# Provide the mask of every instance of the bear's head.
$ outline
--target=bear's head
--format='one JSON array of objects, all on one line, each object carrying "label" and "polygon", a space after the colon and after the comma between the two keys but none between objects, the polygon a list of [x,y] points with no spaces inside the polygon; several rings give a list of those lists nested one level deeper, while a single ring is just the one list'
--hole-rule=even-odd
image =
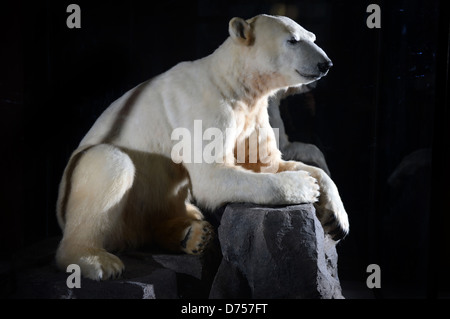
[{"label": "bear's head", "polygon": [[314,42],[316,38],[314,34],[308,31],[292,20],[286,17],[278,16],[260,15],[247,20],[240,18],[234,18],[229,21],[229,30],[230,36],[234,43],[249,54],[242,55],[247,59],[246,64],[252,68],[266,74],[276,74],[283,77],[283,82],[289,86],[296,86],[313,82],[326,75],[333,64],[324,51],[318,46]]}]

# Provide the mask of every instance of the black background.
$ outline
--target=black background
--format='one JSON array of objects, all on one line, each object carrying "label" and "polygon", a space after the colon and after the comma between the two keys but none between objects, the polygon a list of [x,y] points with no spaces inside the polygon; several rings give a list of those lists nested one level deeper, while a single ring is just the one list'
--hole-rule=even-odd
[{"label": "black background", "polygon": [[[450,197],[448,184],[441,182],[449,179],[448,134],[449,119],[447,94],[448,84],[448,9],[438,0],[352,1],[319,0],[315,1],[134,1],[73,1],[2,2],[0,13],[1,40],[0,61],[0,121],[3,145],[1,158],[0,259],[7,262],[19,249],[49,237],[60,235],[55,216],[57,188],[68,158],[86,132],[105,108],[129,89],[182,61],[198,59],[211,53],[228,37],[228,21],[235,16],[249,18],[261,13],[280,13],[281,9],[317,36],[317,42],[333,61],[334,67],[309,95],[286,98],[281,107],[290,139],[316,144],[323,151],[350,218],[351,234],[338,245],[340,278],[344,287],[357,295],[361,291],[380,298],[403,297],[449,297],[449,280],[444,271],[450,267],[448,229],[450,209],[443,202]],[[366,267],[373,263],[381,266],[383,288],[370,291],[365,287]],[[374,2],[381,6],[381,29],[370,29],[366,26],[367,6]],[[76,2],[81,8],[81,29],[68,29],[66,6]]]}]

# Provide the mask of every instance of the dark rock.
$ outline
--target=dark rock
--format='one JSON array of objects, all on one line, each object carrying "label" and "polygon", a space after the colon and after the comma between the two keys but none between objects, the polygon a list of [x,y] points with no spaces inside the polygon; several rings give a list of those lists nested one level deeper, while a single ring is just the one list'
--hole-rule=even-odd
[{"label": "dark rock", "polygon": [[337,272],[337,255],[334,241],[324,236],[323,228],[317,218],[313,205],[299,205],[283,207],[262,207],[249,204],[231,204],[225,209],[218,232],[223,258],[212,286],[209,298],[343,298]]},{"label": "dark rock", "polygon": [[176,274],[171,271],[166,269],[148,269],[149,275],[143,277],[130,279],[121,279],[98,282],[89,279],[81,278],[81,288],[68,288],[66,283],[67,279],[70,274],[58,271],[52,264],[48,266],[33,269],[20,273],[17,277],[17,285],[15,293],[10,298],[40,299],[135,299],[177,298]]},{"label": "dark rock", "polygon": [[[209,293],[213,278],[221,258],[212,256],[216,249],[212,249],[202,257],[183,254],[165,254],[158,251],[130,251],[118,255],[124,263],[126,268],[122,276],[116,279],[98,282],[81,277],[81,288],[68,288],[66,281],[70,274],[58,270],[54,261],[54,255],[60,238],[49,238],[18,253],[14,259],[14,272],[10,273],[10,281],[14,282],[14,286],[8,290],[11,292],[7,298],[23,298],[32,299],[36,298],[69,299],[166,299],[189,298],[207,298]],[[213,262],[204,262],[211,259],[219,261]],[[208,269],[215,265],[215,269]]]},{"label": "dark rock", "polygon": [[81,277],[81,288],[68,288],[66,281],[70,274],[57,269],[54,259],[57,246],[60,238],[50,238],[17,253],[11,263],[3,263],[0,271],[1,291],[4,298],[58,298],[69,299],[100,298],[104,299],[115,298],[163,299],[222,298],[342,298],[341,290],[337,274],[337,255],[334,242],[325,237],[312,205],[299,205],[284,207],[263,207],[251,204],[231,204],[217,212],[210,221],[220,224],[217,237],[202,257],[183,254],[169,254],[159,251],[142,249],[124,252],[118,255],[125,264],[125,271],[120,278],[99,282]]}]

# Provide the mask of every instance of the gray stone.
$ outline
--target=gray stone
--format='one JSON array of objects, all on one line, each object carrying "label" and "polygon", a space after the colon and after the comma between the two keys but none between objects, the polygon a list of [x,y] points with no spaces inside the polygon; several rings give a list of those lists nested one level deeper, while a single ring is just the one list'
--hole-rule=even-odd
[{"label": "gray stone", "polygon": [[66,299],[103,298],[171,299],[214,298],[342,298],[341,290],[337,273],[337,254],[334,241],[325,236],[312,205],[299,205],[283,207],[264,207],[251,204],[228,204],[224,210],[221,209],[207,217],[218,226],[218,236],[202,257],[183,254],[168,254],[160,251],[140,249],[119,254],[126,267],[121,278],[100,282],[81,278],[81,288],[68,289],[66,282],[69,274],[58,270],[55,265],[54,257],[59,238],[50,238],[17,253],[12,263],[2,263],[0,278],[6,283],[2,290],[2,296],[9,298],[61,298]]},{"label": "gray stone", "polygon": [[223,257],[210,292],[210,298],[343,298],[337,272],[337,255],[334,241],[325,236],[321,225],[315,214],[314,205],[298,205],[283,207],[263,207],[250,204],[237,203],[228,205],[223,214],[218,231]]},{"label": "gray stone", "polygon": [[[81,277],[81,288],[68,288],[66,282],[70,273],[59,271],[56,267],[54,260],[55,253],[59,238],[50,238],[19,252],[14,259],[14,271],[5,272],[13,285],[5,297],[10,298],[47,299],[159,299],[198,298],[207,298],[215,272],[220,261],[220,256],[212,256],[216,250],[212,249],[202,257],[183,254],[169,254],[153,250],[128,251],[118,255],[125,264],[125,270],[120,278],[99,282]],[[214,269],[209,269],[215,265]]]}]

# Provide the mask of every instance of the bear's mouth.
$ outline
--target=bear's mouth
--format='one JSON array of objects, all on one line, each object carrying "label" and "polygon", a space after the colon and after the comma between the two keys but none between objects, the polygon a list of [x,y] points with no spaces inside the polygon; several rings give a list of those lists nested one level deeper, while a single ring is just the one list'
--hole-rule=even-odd
[{"label": "bear's mouth", "polygon": [[295,71],[301,76],[308,79],[316,79],[321,77],[320,73],[319,75],[315,74],[316,75],[310,74],[306,74],[302,73],[296,69]]}]

